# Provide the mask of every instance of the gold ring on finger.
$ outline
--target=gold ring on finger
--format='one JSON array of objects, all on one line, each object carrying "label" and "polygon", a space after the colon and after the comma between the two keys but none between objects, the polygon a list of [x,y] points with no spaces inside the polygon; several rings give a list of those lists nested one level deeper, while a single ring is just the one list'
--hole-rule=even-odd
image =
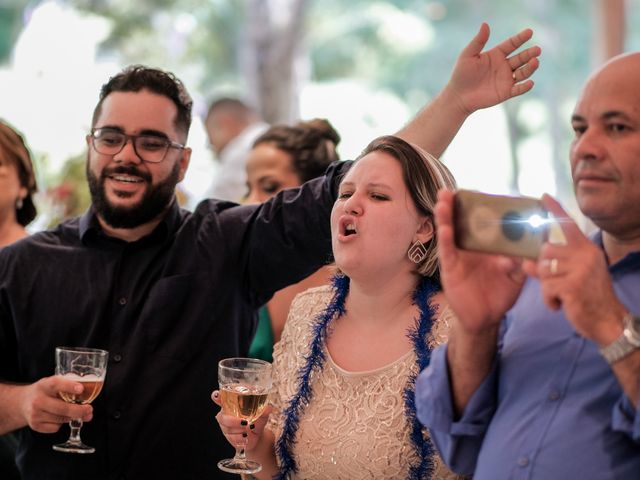
[{"label": "gold ring on finger", "polygon": [[559,263],[557,258],[553,258],[550,260],[549,267],[550,272],[553,276],[557,275],[558,271],[558,263]]}]

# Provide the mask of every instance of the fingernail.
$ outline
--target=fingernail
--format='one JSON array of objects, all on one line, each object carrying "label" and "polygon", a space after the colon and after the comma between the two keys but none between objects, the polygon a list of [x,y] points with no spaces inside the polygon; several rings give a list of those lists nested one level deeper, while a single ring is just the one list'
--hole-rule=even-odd
[{"label": "fingernail", "polygon": [[252,430],[256,427],[255,426],[254,424],[251,424],[249,428]]},{"label": "fingernail", "polygon": [[245,432],[242,433],[243,438],[246,438],[247,437],[247,433]]},{"label": "fingernail", "polygon": [[247,426],[248,424],[249,423],[245,420],[241,420],[241,422],[240,422],[242,426]]}]

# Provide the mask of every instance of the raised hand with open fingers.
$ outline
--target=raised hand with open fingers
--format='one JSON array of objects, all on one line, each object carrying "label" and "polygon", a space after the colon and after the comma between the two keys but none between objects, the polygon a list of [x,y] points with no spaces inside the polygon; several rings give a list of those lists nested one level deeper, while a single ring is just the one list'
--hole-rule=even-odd
[{"label": "raised hand with open fingers", "polygon": [[489,107],[500,103],[508,99],[525,93],[533,88],[534,82],[530,78],[539,66],[538,58],[541,53],[540,47],[533,46],[516,53],[519,48],[532,38],[533,33],[532,29],[525,29],[503,41],[489,50],[482,52],[489,38],[490,30],[487,24],[483,22],[478,33],[464,49],[458,57],[448,86],[457,99],[460,107],[469,114],[479,109]]}]

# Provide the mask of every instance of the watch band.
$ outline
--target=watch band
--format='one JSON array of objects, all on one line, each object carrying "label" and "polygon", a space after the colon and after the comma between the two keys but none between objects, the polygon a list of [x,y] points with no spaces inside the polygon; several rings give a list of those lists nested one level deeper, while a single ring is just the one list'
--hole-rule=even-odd
[{"label": "watch band", "polygon": [[610,365],[614,364],[640,348],[640,317],[636,317],[627,312],[623,319],[623,333],[615,340],[610,344],[600,349],[600,353]]}]

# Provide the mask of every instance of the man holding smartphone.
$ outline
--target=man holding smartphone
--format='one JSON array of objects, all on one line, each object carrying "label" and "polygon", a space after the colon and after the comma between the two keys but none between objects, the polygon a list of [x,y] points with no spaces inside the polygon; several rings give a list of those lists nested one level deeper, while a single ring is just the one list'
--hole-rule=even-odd
[{"label": "man holding smartphone", "polygon": [[545,196],[541,202],[558,219],[566,240],[565,244],[544,244],[537,260],[522,261],[499,255],[459,250],[454,243],[453,192],[442,192],[436,210],[443,285],[448,301],[458,317],[451,331],[449,343],[433,353],[430,366],[419,376],[417,388],[418,414],[448,466],[458,473],[473,474],[474,480],[527,479],[588,479],[637,478],[640,467],[640,415],[638,411],[640,380],[640,149],[640,52],[614,58],[589,78],[571,118],[575,134],[570,153],[572,176],[580,210],[601,229],[589,240],[553,198]]}]

